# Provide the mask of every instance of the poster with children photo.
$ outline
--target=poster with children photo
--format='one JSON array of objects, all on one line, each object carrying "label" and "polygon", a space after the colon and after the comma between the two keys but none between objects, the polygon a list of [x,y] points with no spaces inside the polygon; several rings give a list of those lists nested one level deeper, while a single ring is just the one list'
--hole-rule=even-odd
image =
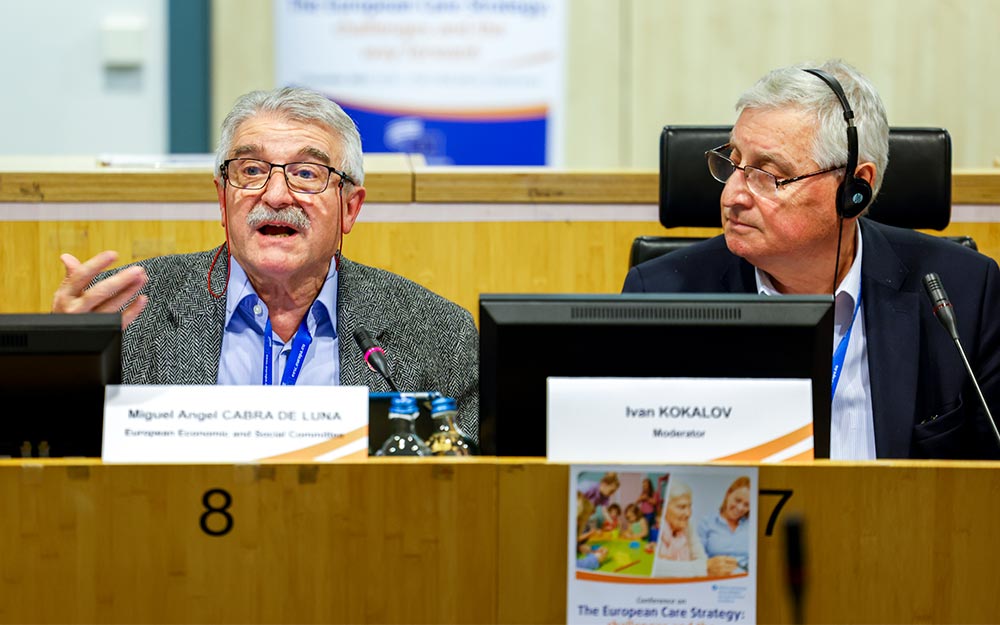
[{"label": "poster with children photo", "polygon": [[652,623],[682,623],[697,619],[706,623],[754,622],[756,590],[757,471],[755,467],[702,466],[688,467],[592,466],[571,466],[567,621],[582,623],[637,620]]}]

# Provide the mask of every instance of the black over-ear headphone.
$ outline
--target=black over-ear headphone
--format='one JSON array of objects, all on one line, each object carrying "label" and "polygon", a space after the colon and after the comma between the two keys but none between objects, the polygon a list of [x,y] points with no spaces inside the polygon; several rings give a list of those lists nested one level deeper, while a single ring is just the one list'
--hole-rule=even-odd
[{"label": "black over-ear headphone", "polygon": [[855,175],[858,161],[858,140],[857,129],[854,122],[854,115],[843,89],[838,80],[828,72],[818,69],[805,69],[805,71],[816,76],[822,80],[832,89],[842,105],[844,112],[844,118],[847,123],[848,155],[844,179],[837,191],[836,203],[838,215],[844,218],[852,218],[860,214],[870,204],[873,194],[872,186],[864,179]]}]

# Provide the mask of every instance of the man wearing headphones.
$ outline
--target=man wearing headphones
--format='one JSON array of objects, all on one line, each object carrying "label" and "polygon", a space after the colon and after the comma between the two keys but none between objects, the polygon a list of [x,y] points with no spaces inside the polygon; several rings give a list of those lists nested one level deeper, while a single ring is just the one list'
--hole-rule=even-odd
[{"label": "man wearing headphones", "polygon": [[[916,458],[1000,458],[1000,442],[951,337],[938,323],[922,282],[928,273],[937,273],[952,297],[962,344],[990,409],[1000,408],[1000,271],[995,260],[947,240],[875,222],[862,216],[878,192],[888,161],[889,126],[882,101],[871,83],[850,65],[836,59],[816,68],[803,64],[772,70],[741,96],[736,106],[738,116],[728,143],[706,153],[710,173],[725,185],[721,197],[722,235],[632,267],[626,278],[623,292],[740,292],[768,294],[835,294],[834,367],[830,458],[837,459]],[[760,345],[762,354],[781,346]]]}]

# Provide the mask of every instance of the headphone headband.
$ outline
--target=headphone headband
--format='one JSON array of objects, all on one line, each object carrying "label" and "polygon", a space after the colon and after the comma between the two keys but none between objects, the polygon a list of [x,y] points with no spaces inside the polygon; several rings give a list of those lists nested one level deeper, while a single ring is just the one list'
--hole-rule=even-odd
[{"label": "headphone headband", "polygon": [[840,102],[844,112],[843,116],[847,126],[848,157],[845,169],[845,177],[837,192],[837,212],[843,218],[852,218],[863,212],[872,199],[873,192],[869,182],[855,175],[859,156],[859,148],[857,130],[855,125],[854,114],[843,89],[839,82],[832,74],[820,69],[811,68],[803,70],[819,78],[830,87]]},{"label": "headphone headband", "polygon": [[844,113],[844,118],[849,126],[854,126],[854,114],[847,99],[844,91],[838,80],[831,74],[823,70],[814,68],[803,70],[818,77],[826,83],[835,94],[841,103]]}]

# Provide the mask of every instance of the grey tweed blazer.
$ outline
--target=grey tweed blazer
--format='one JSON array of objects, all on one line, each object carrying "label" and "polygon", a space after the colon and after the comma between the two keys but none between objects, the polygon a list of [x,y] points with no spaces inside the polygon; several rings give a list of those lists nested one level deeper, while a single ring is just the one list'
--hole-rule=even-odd
[{"label": "grey tweed blazer", "polygon": [[[458,400],[460,428],[478,438],[478,367],[479,337],[470,312],[402,276],[343,259],[341,263],[338,282],[337,327],[340,362],[340,382],[344,385],[367,385],[373,393],[390,391],[386,382],[368,368],[353,337],[354,329],[365,328],[386,351],[392,379],[401,391],[439,391]],[[157,257],[140,261],[150,279],[142,291],[150,298],[146,309],[124,332],[122,354],[123,384],[216,384],[225,316],[225,297],[214,298],[208,291],[207,276],[217,250]],[[218,294],[226,285],[225,250],[212,270],[212,288]]]}]

